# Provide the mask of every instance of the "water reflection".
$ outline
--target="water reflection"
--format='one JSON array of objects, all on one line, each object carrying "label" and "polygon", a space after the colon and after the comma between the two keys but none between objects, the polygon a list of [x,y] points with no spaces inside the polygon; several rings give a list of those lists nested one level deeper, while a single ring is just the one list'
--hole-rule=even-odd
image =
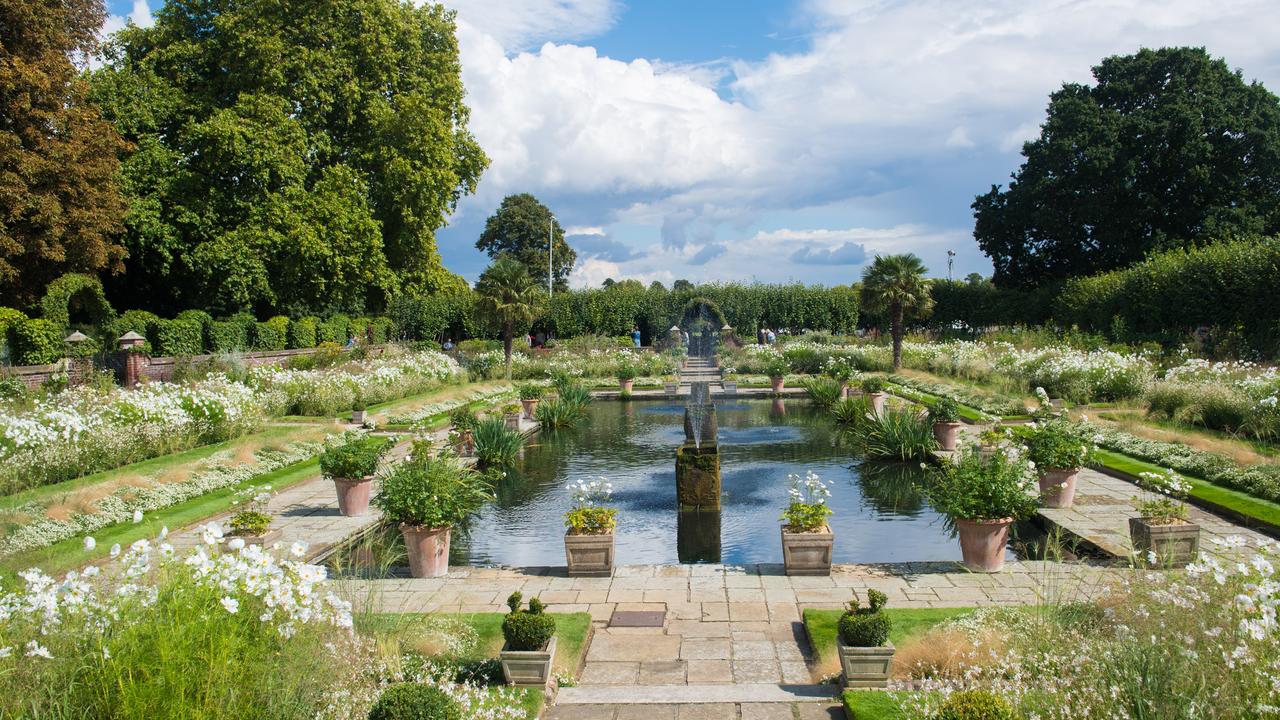
[{"label": "water reflection", "polygon": [[721,512],[716,510],[677,510],[677,555],[680,563],[721,563]]}]

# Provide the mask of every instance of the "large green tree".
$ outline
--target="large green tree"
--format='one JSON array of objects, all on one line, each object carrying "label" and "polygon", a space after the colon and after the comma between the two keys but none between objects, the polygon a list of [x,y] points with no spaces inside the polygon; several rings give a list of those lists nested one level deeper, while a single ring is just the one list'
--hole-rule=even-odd
[{"label": "large green tree", "polygon": [[893,371],[901,368],[902,345],[905,332],[905,320],[926,317],[933,308],[933,300],[929,283],[924,277],[927,268],[915,254],[900,255],[876,256],[872,264],[864,270],[861,291],[863,307],[872,312],[887,313],[891,324]]},{"label": "large green tree", "polygon": [[72,58],[84,58],[94,51],[105,11],[101,0],[0,0],[0,293],[6,305],[31,305],[42,293],[46,284],[66,272],[118,272],[126,250],[117,240],[125,210],[118,177],[119,156],[126,148],[120,136],[87,99],[87,87]]},{"label": "large green tree", "polygon": [[95,95],[117,127],[138,149],[123,164],[123,178],[130,204],[125,241],[130,253],[125,276],[107,287],[119,304],[165,310],[198,305],[222,311],[246,308],[262,311],[379,310],[393,293],[430,293],[460,282],[442,267],[433,235],[462,196],[472,191],[488,161],[468,130],[453,13],[436,4],[419,7],[401,0],[169,0],[157,13],[154,27],[125,29],[107,46],[105,67],[92,75]]},{"label": "large green tree", "polygon": [[1257,82],[1246,83],[1240,74],[1199,48],[1167,48],[1108,58],[1092,70],[1097,85],[1067,84],[1052,95],[1040,137],[1023,145],[1024,161],[1006,190],[996,186],[974,201],[976,241],[994,262],[994,281],[1003,286],[1034,285],[1042,281],[1128,266],[1154,251],[1199,245],[1241,232],[1273,233],[1280,230],[1280,100]]},{"label": "large green tree", "polygon": [[525,266],[513,257],[501,256],[483,272],[476,285],[477,307],[484,318],[496,324],[499,328],[503,342],[507,378],[510,374],[514,335],[518,326],[531,322],[537,318],[543,298],[536,283],[529,275]]},{"label": "large green tree", "polygon": [[[524,265],[532,278],[546,289],[549,259],[553,265],[554,287],[558,290],[567,289],[567,279],[576,262],[576,252],[566,243],[564,231],[549,209],[529,193],[508,195],[494,214],[487,219],[485,227],[476,244],[477,248],[494,258],[504,255],[514,258]],[[553,239],[551,258],[547,257],[549,236]]]}]

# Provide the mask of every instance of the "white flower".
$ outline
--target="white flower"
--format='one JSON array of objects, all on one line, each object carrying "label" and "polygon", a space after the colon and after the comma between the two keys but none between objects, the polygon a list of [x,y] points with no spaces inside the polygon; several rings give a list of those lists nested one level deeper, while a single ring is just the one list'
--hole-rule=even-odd
[{"label": "white flower", "polygon": [[47,659],[52,659],[52,656],[48,649],[42,646],[36,640],[31,640],[26,645],[25,655],[28,657],[39,657]]},{"label": "white flower", "polygon": [[243,539],[238,537],[231,539],[228,543],[228,548],[233,551],[238,551],[245,547],[245,543]]},{"label": "white flower", "polygon": [[237,599],[230,597],[223,597],[220,602],[222,606],[228,613],[233,614],[237,613],[239,608],[239,602]]},{"label": "white flower", "polygon": [[84,551],[93,551],[96,547],[96,539],[91,536],[86,536],[84,540]]},{"label": "white flower", "polygon": [[168,534],[169,534],[169,530],[166,526],[162,526],[161,530],[159,534],[159,539],[163,540],[163,539],[167,538]]},{"label": "white flower", "polygon": [[302,558],[306,554],[308,547],[307,543],[300,541],[295,541],[291,546],[289,551],[291,555],[298,558]]},{"label": "white flower", "polygon": [[121,547],[119,543],[116,543],[110,548],[109,555],[111,558],[115,558],[119,556],[121,552]]},{"label": "white flower", "polygon": [[215,545],[220,543],[223,538],[223,530],[216,522],[210,522],[203,527],[202,532],[202,541],[207,545]]},{"label": "white flower", "polygon": [[132,517],[132,522],[135,524],[141,523],[143,519],[143,514],[141,510],[134,510]]}]

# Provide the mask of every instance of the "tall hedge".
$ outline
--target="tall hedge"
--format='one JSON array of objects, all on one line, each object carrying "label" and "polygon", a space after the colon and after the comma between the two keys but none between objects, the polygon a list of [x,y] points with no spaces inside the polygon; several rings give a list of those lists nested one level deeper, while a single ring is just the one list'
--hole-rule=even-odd
[{"label": "tall hedge", "polygon": [[1189,250],[1180,249],[1154,255],[1133,267],[1066,282],[1055,307],[1055,317],[1059,322],[1097,331],[1106,331],[1121,327],[1135,336],[1168,336],[1187,333],[1201,326],[1239,332],[1255,351],[1273,356],[1280,350],[1280,237],[1238,239]]},{"label": "tall hedge", "polygon": [[11,353],[10,330],[17,323],[28,318],[23,312],[12,308],[4,307],[0,307],[0,360],[12,360]]},{"label": "tall hedge", "polygon": [[1049,320],[1053,301],[1059,291],[1056,284],[1030,290],[1001,288],[986,279],[977,282],[933,280],[930,287],[934,302],[934,309],[925,323],[934,328],[952,328],[958,324],[970,329],[1015,325],[1039,325]]},{"label": "tall hedge", "polygon": [[248,339],[245,325],[239,322],[227,321],[215,321],[210,324],[208,345],[210,352],[219,353],[239,352],[248,348]]},{"label": "tall hedge", "polygon": [[284,350],[287,345],[288,338],[289,320],[286,316],[275,316],[266,321],[254,323],[251,345],[254,350],[269,351]]},{"label": "tall hedge", "polygon": [[350,320],[347,315],[337,314],[321,322],[317,331],[317,337],[318,343],[329,342],[344,345],[350,337]]},{"label": "tall hedge", "polygon": [[158,320],[152,324],[148,337],[153,355],[162,356],[187,357],[202,354],[204,350],[204,332],[201,324],[197,319],[183,318],[184,319]]},{"label": "tall hedge", "polygon": [[63,328],[56,322],[41,318],[32,318],[15,321],[9,329],[14,361],[16,365],[41,365],[54,363],[65,356]]},{"label": "tall hedge", "polygon": [[317,346],[317,329],[318,319],[313,316],[306,316],[289,322],[288,335],[288,347],[292,349],[310,348]]}]

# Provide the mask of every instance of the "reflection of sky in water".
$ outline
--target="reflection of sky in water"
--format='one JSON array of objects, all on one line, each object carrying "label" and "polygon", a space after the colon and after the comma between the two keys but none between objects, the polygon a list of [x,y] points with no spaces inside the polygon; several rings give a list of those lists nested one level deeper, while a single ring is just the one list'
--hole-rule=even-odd
[{"label": "reflection of sky in water", "polygon": [[[498,503],[483,510],[455,540],[454,561],[460,564],[563,565],[563,513],[571,504],[565,484],[582,478],[604,477],[614,484],[614,505],[620,510],[616,564],[675,563],[681,557],[715,559],[714,518],[690,516],[678,520],[675,505],[674,450],[683,441],[682,406],[669,403],[599,401],[592,404],[589,416],[578,429],[540,438],[527,451],[522,467],[498,488]],[[891,562],[959,559],[959,548],[941,519],[916,492],[911,483],[920,471],[914,466],[859,465],[846,450],[834,447],[829,425],[804,402],[760,400],[718,404],[723,503],[720,519],[720,561],[728,563],[781,563],[779,516],[787,501],[788,474],[812,470],[831,483],[836,562]]]}]

